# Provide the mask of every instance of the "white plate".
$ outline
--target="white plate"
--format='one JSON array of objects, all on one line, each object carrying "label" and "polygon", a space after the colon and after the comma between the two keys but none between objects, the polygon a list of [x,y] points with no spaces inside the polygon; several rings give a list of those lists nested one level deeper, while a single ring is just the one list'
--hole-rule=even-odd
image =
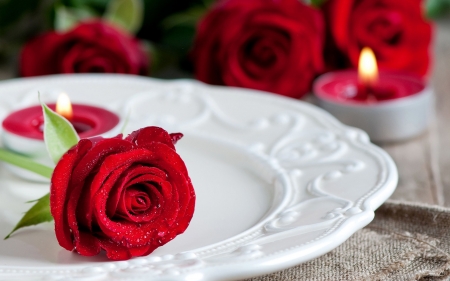
[{"label": "white plate", "polygon": [[[150,125],[159,125],[171,132],[181,131],[186,135],[176,146],[187,165],[197,194],[197,203],[193,220],[186,232],[148,256],[120,262],[108,262],[104,255],[88,258],[66,251],[58,245],[53,232],[53,224],[49,223],[21,230],[5,241],[0,240],[0,279],[53,280],[110,280],[114,279],[151,280],[216,280],[245,278],[284,269],[319,256],[338,246],[356,231],[369,223],[374,218],[374,212],[394,191],[397,181],[397,173],[394,163],[386,153],[370,143],[364,132],[341,124],[328,114],[312,105],[270,94],[241,89],[209,86],[188,80],[166,81],[131,76],[99,75],[72,75],[13,80],[0,83],[0,120],[11,110],[36,103],[38,89],[47,101],[53,100],[59,91],[66,91],[74,101],[104,106],[124,116],[131,114],[128,131]],[[37,198],[48,191],[48,185],[25,182],[0,167],[0,238],[5,236],[29,206],[25,201]]]}]

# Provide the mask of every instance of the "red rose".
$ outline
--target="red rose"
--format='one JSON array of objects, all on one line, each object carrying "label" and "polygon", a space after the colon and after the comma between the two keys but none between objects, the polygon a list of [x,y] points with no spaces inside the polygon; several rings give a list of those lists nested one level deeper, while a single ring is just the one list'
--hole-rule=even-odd
[{"label": "red rose", "polygon": [[367,46],[373,49],[380,67],[392,70],[403,70],[422,76],[426,74],[429,67],[429,50],[432,30],[431,26],[424,18],[421,0],[328,0],[324,6],[324,10],[333,42],[327,43],[326,61],[331,63],[330,68],[357,67],[360,52],[363,47]]},{"label": "red rose", "polygon": [[22,76],[32,76],[62,73],[82,73],[86,72],[117,73],[137,74],[144,75],[148,73],[148,59],[136,39],[131,37],[112,26],[100,21],[93,21],[80,24],[73,29],[65,33],[49,32],[42,35],[28,42],[22,51],[20,61],[20,67]]},{"label": "red rose", "polygon": [[177,235],[183,233],[188,226],[193,214],[195,201],[195,193],[184,163],[175,150],[174,143],[181,138],[182,134],[169,134],[159,127],[148,127],[134,132],[123,140],[121,135],[107,140],[100,137],[92,139],[83,139],[63,156],[55,168],[51,181],[50,203],[51,211],[55,221],[55,232],[59,244],[67,250],[76,250],[80,255],[90,256],[98,254],[102,248],[106,251],[107,257],[114,260],[121,260],[146,255],[173,239]]},{"label": "red rose", "polygon": [[226,0],[218,3],[199,24],[196,37],[194,43],[193,56],[196,75],[198,79],[207,83],[251,88],[272,92],[291,97],[299,98],[309,91],[313,78],[322,70],[323,20],[320,12],[296,0]]}]

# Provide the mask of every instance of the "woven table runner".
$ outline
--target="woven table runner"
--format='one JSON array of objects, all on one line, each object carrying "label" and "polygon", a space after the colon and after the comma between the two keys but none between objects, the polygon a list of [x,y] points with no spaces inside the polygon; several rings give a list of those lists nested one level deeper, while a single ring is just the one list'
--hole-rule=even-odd
[{"label": "woven table runner", "polygon": [[439,207],[406,203],[402,202],[388,201],[376,211],[374,220],[365,228],[357,232],[338,248],[318,258],[291,268],[271,274],[246,280],[246,281],[323,280],[329,281],[334,280],[450,280],[450,209]]}]

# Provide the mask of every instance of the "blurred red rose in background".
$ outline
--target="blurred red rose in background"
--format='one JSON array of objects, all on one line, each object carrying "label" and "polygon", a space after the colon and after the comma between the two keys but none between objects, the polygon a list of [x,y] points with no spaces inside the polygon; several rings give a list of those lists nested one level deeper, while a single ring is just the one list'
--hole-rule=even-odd
[{"label": "blurred red rose in background", "polygon": [[145,75],[148,71],[148,58],[140,46],[137,40],[129,35],[102,21],[93,21],[80,24],[73,29],[63,33],[53,32],[48,32],[28,42],[22,51],[20,61],[20,69],[22,76],[32,76],[62,73],[77,73],[92,72],[136,74]]},{"label": "blurred red rose in background", "polygon": [[407,71],[422,76],[428,72],[430,61],[430,46],[432,29],[430,24],[425,20],[421,0],[328,0],[323,7],[324,12],[330,34],[325,53],[325,59],[329,68],[357,67],[359,55],[362,48],[367,46],[373,49],[380,67],[386,69]]},{"label": "blurred red rose in background", "polygon": [[200,80],[207,83],[250,88],[272,92],[291,97],[298,98],[304,95],[310,88],[312,81],[317,74],[322,71],[323,63],[322,55],[324,26],[321,12],[303,4],[297,0],[226,0],[218,2],[199,24],[192,51],[196,76]]}]

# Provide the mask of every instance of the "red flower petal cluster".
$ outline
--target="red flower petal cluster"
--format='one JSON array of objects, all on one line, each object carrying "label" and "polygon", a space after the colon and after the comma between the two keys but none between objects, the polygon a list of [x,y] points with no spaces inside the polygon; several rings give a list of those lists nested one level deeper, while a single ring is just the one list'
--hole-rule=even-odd
[{"label": "red flower petal cluster", "polygon": [[291,97],[299,98],[308,91],[315,76],[322,71],[323,64],[322,57],[324,30],[324,25],[321,13],[297,0],[226,0],[219,1],[200,23],[194,43],[193,58],[197,78],[207,83],[250,88],[272,92]]},{"label": "red flower petal cluster", "polygon": [[59,244],[67,250],[74,250],[82,255],[89,256],[98,254],[102,249],[106,250],[107,257],[114,260],[122,260],[137,256],[147,255],[185,231],[193,215],[195,202],[195,194],[185,164],[175,150],[174,143],[181,138],[182,134],[169,134],[159,127],[147,127],[134,132],[123,140],[121,135],[114,138],[106,139],[99,137],[91,139],[83,139],[63,156],[55,168],[51,181],[50,203],[51,211],[55,221],[55,232]]},{"label": "red flower petal cluster", "polygon": [[350,67],[357,67],[360,52],[363,47],[367,46],[373,49],[381,69],[400,70],[423,76],[428,73],[430,61],[430,49],[432,26],[424,19],[423,0],[328,0],[323,7],[324,13],[327,20],[329,34],[325,56],[330,69]]},{"label": "red flower petal cluster", "polygon": [[145,75],[148,71],[148,59],[137,40],[112,26],[102,21],[89,21],[78,25],[73,29],[65,33],[49,32],[35,38],[27,43],[22,51],[20,61],[20,70],[22,76],[33,76],[64,73],[82,73],[89,72],[134,74]]}]

